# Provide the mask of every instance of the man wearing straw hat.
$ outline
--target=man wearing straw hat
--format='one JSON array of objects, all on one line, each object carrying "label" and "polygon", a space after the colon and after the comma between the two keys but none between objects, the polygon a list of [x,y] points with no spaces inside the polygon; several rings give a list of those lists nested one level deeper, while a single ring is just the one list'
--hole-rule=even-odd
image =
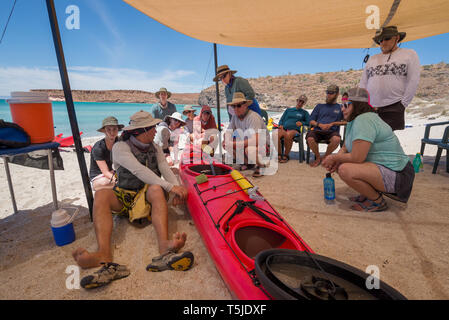
[{"label": "man wearing straw hat", "polygon": [[85,277],[81,281],[81,287],[88,289],[105,285],[114,280],[128,276],[130,272],[126,266],[113,263],[111,240],[113,225],[112,213],[129,217],[130,221],[133,217],[141,217],[146,216],[150,220],[155,228],[160,256],[155,257],[147,267],[147,271],[155,271],[174,270],[183,271],[189,269],[193,263],[193,254],[189,252],[178,253],[185,244],[187,235],[176,231],[172,240],[169,240],[168,225],[168,209],[167,198],[170,193],[174,195],[173,204],[177,205],[183,203],[187,197],[187,189],[180,185],[176,177],[168,166],[160,147],[153,143],[156,131],[155,127],[162,120],[153,118],[148,112],[140,111],[130,116],[130,125],[124,128],[121,140],[114,145],[112,152],[114,166],[117,174],[117,184],[114,190],[104,189],[96,192],[93,211],[95,230],[98,246],[98,251],[89,253],[86,249],[80,248],[73,252],[73,257],[81,268],[91,268],[103,264],[102,268],[93,274]]},{"label": "man wearing straw hat", "polygon": [[160,101],[152,107],[151,112],[153,118],[164,120],[166,116],[172,115],[175,111],[176,113],[176,109],[175,105],[168,101],[171,95],[171,91],[170,93],[166,88],[160,88],[160,90],[155,93],[156,98]]},{"label": "man wearing straw hat", "polygon": [[[223,145],[226,150],[240,161],[239,156],[239,151],[243,151],[244,155],[244,163],[240,163],[240,170],[245,170],[256,164],[254,170],[253,177],[261,177],[260,167],[264,167],[264,157],[267,156],[268,150],[267,146],[269,139],[268,131],[261,117],[255,112],[249,109],[248,104],[251,100],[246,99],[242,92],[235,92],[232,101],[227,104],[234,110],[235,114],[232,118],[224,137]],[[265,132],[265,146],[261,146],[262,144],[259,140],[264,138],[260,135]]]},{"label": "man wearing straw hat", "polygon": [[398,32],[397,26],[388,26],[377,31],[373,39],[380,47],[382,52],[371,57],[368,61],[363,71],[359,86],[368,90],[371,100],[371,104],[382,119],[394,130],[403,130],[405,126],[404,112],[414,96],[418,86],[420,77],[420,65],[418,57],[415,51],[411,49],[406,49],[398,47],[398,43],[402,41],[406,36],[406,32]]},{"label": "man wearing straw hat", "polygon": [[[222,65],[217,68],[217,73],[213,80],[214,81],[222,81],[225,86],[225,91],[226,101],[228,105],[232,100],[235,92],[239,92],[243,93],[248,102],[245,105],[255,112],[260,115],[261,114],[259,105],[255,97],[255,93],[253,89],[247,80],[241,77],[235,77],[234,74],[238,71],[232,70],[226,65]],[[233,110],[228,108],[228,113],[230,121],[233,114]]]}]

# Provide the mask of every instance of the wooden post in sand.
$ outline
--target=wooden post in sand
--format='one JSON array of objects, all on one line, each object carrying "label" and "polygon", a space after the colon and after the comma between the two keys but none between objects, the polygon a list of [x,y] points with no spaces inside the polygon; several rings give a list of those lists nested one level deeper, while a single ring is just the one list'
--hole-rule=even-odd
[{"label": "wooden post in sand", "polygon": [[93,196],[83,150],[81,142],[77,120],[68,76],[64,55],[59,29],[55,8],[53,0],[46,0],[47,7],[53,38],[62,84],[70,123],[78,160],[79,165],[84,187],[90,214],[91,222],[92,220]]}]

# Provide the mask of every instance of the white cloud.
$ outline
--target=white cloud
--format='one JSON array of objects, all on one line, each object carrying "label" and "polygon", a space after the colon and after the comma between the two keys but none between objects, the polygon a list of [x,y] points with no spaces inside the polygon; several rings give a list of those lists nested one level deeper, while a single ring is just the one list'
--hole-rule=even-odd
[{"label": "white cloud", "polygon": [[[157,91],[160,87],[164,87],[173,92],[199,92],[201,89],[201,85],[191,81],[195,78],[195,72],[190,70],[167,70],[157,73],[151,73],[140,70],[121,68],[116,69],[112,68],[104,68],[88,66],[76,66],[68,69],[70,83],[72,90],[116,90],[120,89],[129,90],[143,90],[152,92]],[[58,69],[54,67],[0,67],[0,96],[9,96],[11,91],[27,91],[31,89],[62,89],[62,86]]]}]

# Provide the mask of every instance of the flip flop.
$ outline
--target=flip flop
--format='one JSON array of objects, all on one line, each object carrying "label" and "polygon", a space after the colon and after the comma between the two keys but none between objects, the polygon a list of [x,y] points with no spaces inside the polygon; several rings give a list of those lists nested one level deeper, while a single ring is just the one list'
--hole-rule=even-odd
[{"label": "flip flop", "polygon": [[289,160],[289,156],[285,156],[281,157],[281,158],[279,162],[280,163],[287,163]]}]

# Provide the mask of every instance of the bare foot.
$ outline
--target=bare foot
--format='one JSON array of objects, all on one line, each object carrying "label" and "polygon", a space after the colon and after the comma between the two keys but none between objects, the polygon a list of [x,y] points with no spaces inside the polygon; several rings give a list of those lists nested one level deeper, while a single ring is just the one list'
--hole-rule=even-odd
[{"label": "bare foot", "polygon": [[86,249],[82,248],[79,248],[72,252],[72,255],[74,259],[81,268],[91,268],[100,266],[101,261],[102,262],[112,262],[112,258],[97,252],[93,253],[89,253]]},{"label": "bare foot", "polygon": [[309,165],[312,167],[317,167],[321,162],[321,160],[322,159],[318,158]]},{"label": "bare foot", "polygon": [[173,235],[173,239],[165,241],[159,245],[159,250],[160,254],[164,254],[167,250],[171,250],[175,252],[178,252],[185,244],[187,237],[186,233],[179,234],[181,233],[177,232]]}]

